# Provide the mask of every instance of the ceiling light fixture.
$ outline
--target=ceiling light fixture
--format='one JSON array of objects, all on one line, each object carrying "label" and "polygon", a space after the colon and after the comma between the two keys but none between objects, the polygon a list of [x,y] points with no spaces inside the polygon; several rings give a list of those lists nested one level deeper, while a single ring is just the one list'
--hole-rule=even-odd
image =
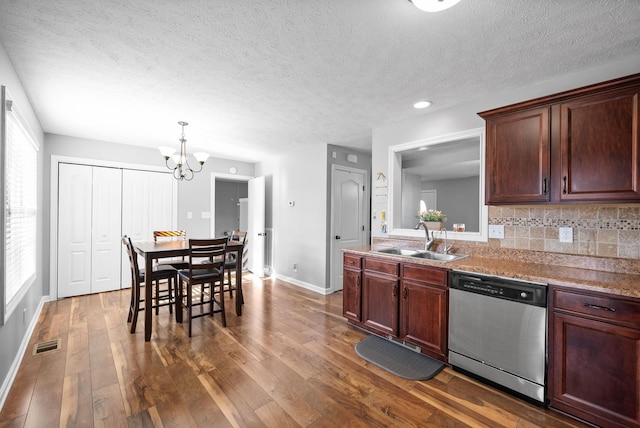
[{"label": "ceiling light fixture", "polygon": [[432,102],[427,100],[422,100],[417,102],[412,106],[417,109],[421,109],[426,108],[432,105]]},{"label": "ceiling light fixture", "polygon": [[456,4],[461,0],[408,0],[412,3],[419,9],[426,12],[438,12],[450,8]]},{"label": "ceiling light fixture", "polygon": [[[178,180],[185,180],[190,181],[196,173],[202,170],[203,165],[209,156],[209,154],[202,152],[193,153],[193,155],[200,164],[200,169],[194,171],[190,166],[187,158],[186,141],[187,141],[184,134],[184,128],[189,123],[182,121],[177,122],[183,128],[179,139],[180,143],[180,154],[175,154],[177,151],[169,147],[160,147],[159,149],[161,153],[165,158],[167,168],[173,171],[174,178]],[[176,166],[171,167],[169,164],[170,157]]]}]

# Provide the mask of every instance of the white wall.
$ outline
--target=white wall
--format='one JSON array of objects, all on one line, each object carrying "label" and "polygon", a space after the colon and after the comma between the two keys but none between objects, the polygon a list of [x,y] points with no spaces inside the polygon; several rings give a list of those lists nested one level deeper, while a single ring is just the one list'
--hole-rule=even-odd
[{"label": "white wall", "polygon": [[[380,171],[389,177],[388,164],[388,150],[390,146],[439,136],[481,127],[484,127],[484,121],[477,113],[483,111],[600,82],[633,74],[640,72],[640,55],[617,62],[599,66],[553,79],[539,82],[533,82],[524,88],[512,88],[481,98],[470,97],[467,103],[450,108],[441,110],[433,110],[411,120],[380,127],[373,130],[372,141],[372,171],[374,179]],[[389,209],[388,202],[374,198],[372,208],[374,212]],[[372,235],[381,237],[388,236],[380,232],[379,228],[373,228]]]},{"label": "white wall", "polygon": [[[274,254],[274,271],[276,276],[300,286],[320,292],[324,292],[328,285],[326,252],[327,246],[327,146],[323,145],[301,149],[275,159],[256,164],[256,175],[266,177],[266,199],[271,202],[267,204],[266,226],[274,228],[275,249]],[[295,205],[290,207],[288,201],[294,201]],[[297,271],[292,267],[297,264]]]},{"label": "white wall", "polygon": [[[0,319],[0,374],[0,406],[4,401],[9,386],[8,382],[15,372],[20,361],[17,359],[24,350],[30,329],[35,324],[38,309],[48,294],[47,287],[44,286],[43,259],[42,254],[37,254],[37,269],[35,281],[12,314],[3,325]],[[43,196],[43,180],[42,171],[44,138],[42,129],[4,47],[0,43],[0,84],[6,87],[15,105],[30,127],[39,143],[40,149],[38,156],[38,189],[37,248],[42,248],[43,242],[43,207],[45,202]],[[4,257],[0,257],[1,271],[4,276]],[[0,174],[1,184],[4,188],[3,174]],[[0,293],[4,293],[4,286],[0,287]],[[4,277],[0,282],[4,285]]]}]

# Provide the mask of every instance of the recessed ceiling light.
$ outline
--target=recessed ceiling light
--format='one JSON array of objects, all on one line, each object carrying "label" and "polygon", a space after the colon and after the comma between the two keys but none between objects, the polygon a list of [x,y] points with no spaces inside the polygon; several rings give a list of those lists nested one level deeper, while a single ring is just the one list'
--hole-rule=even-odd
[{"label": "recessed ceiling light", "polygon": [[426,108],[432,105],[432,101],[422,100],[417,102],[412,106],[417,109],[421,109]]},{"label": "recessed ceiling light", "polygon": [[461,0],[408,0],[412,3],[419,9],[426,12],[438,12],[450,8],[456,4]]}]

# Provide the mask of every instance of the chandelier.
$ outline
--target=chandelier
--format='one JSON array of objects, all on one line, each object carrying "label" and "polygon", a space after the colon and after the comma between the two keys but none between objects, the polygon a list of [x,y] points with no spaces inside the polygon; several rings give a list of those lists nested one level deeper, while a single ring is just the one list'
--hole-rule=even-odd
[{"label": "chandelier", "polygon": [[[161,153],[165,158],[167,168],[173,171],[174,178],[178,180],[185,180],[189,181],[193,179],[194,175],[202,170],[203,165],[209,156],[209,154],[201,152],[196,152],[192,154],[200,164],[200,168],[197,170],[193,170],[188,162],[186,146],[186,140],[183,128],[189,124],[184,121],[179,121],[178,123],[182,128],[181,135],[179,139],[180,143],[180,152],[179,154],[173,149],[169,147],[160,147],[159,149]],[[175,166],[170,166],[169,159],[172,159]]]}]

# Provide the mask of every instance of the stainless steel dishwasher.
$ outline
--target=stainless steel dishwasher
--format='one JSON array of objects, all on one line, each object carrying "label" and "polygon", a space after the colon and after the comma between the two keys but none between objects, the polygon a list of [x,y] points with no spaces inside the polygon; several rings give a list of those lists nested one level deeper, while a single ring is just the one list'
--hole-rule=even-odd
[{"label": "stainless steel dishwasher", "polygon": [[454,367],[488,380],[544,405],[545,397],[547,351],[547,284],[525,282],[507,278],[486,276],[468,272],[453,270],[450,274],[449,319],[449,363]]}]

